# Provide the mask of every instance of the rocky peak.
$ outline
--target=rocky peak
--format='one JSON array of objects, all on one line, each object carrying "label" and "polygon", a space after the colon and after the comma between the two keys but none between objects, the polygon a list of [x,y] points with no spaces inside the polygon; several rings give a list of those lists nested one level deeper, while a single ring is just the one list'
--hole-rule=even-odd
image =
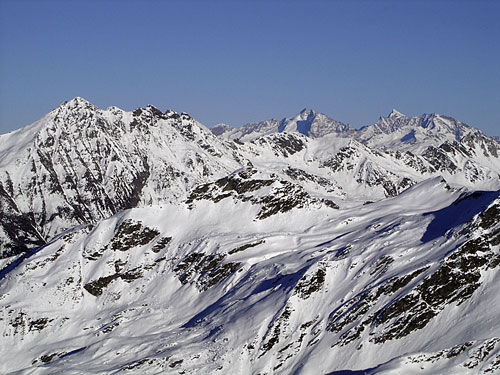
[{"label": "rocky peak", "polygon": [[161,116],[163,116],[163,112],[154,106],[150,104],[148,104],[146,108],[151,112],[156,115]]},{"label": "rocky peak", "polygon": [[68,112],[73,112],[86,111],[90,110],[95,111],[100,109],[87,100],[78,96],[70,100],[63,102],[60,106],[56,108],[57,113]]},{"label": "rocky peak", "polygon": [[410,151],[417,154],[421,152],[429,145],[436,147],[447,141],[458,141],[472,129],[469,126],[451,117],[435,113],[431,114],[424,114],[420,116],[407,116],[394,109],[387,117],[382,117],[376,122],[368,126],[362,128],[355,133],[355,138],[371,147],[396,149],[402,151]]},{"label": "rocky peak", "polygon": [[318,114],[315,110],[307,108],[304,108],[301,112],[300,110],[299,116],[303,119],[307,119]]},{"label": "rocky peak", "polygon": [[180,116],[177,112],[171,109],[167,109],[164,113],[167,118],[179,118]]},{"label": "rocky peak", "polygon": [[393,118],[408,117],[397,110],[396,109],[392,109],[392,110],[388,116],[388,118]]},{"label": "rocky peak", "polygon": [[157,118],[167,118],[166,113],[165,114],[160,110],[154,106],[150,104],[149,104],[144,108],[137,108],[137,109],[133,111],[133,115],[138,117],[141,116]]},{"label": "rocky peak", "polygon": [[71,108],[72,107],[85,107],[94,106],[91,102],[79,96],[77,96],[72,99],[68,101],[66,101],[61,105],[64,105]]},{"label": "rocky peak", "polygon": [[496,140],[489,138],[482,133],[478,130],[468,132],[460,141],[460,143],[472,149],[476,149],[480,151],[484,156],[489,157],[491,156],[497,158],[500,156],[500,146]]}]

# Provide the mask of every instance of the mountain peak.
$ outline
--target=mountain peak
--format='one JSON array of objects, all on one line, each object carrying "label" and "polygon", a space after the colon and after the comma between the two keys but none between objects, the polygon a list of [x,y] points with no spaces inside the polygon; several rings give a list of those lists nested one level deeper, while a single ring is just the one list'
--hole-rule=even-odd
[{"label": "mountain peak", "polygon": [[314,110],[309,108],[305,108],[300,111],[301,116],[302,115],[305,115],[316,114],[318,113]]},{"label": "mountain peak", "polygon": [[91,109],[96,110],[99,108],[87,100],[81,97],[78,96],[68,101],[66,101],[59,105],[55,110],[60,111],[58,112],[64,111],[62,112],[82,111],[80,110]]},{"label": "mountain peak", "polygon": [[233,127],[224,123],[219,123],[215,125],[210,129],[214,135],[218,136],[226,132],[230,131],[234,129]]},{"label": "mountain peak", "polygon": [[84,98],[80,97],[81,96],[77,96],[72,99],[68,101],[66,101],[60,106],[65,106],[71,108],[83,106],[85,107],[88,106],[94,106],[93,104]]},{"label": "mountain peak", "polygon": [[390,118],[405,117],[407,116],[400,112],[398,110],[393,108],[388,117]]},{"label": "mountain peak", "polygon": [[146,107],[146,109],[154,115],[158,116],[159,117],[163,117],[163,112],[153,105],[152,104],[148,104]]}]

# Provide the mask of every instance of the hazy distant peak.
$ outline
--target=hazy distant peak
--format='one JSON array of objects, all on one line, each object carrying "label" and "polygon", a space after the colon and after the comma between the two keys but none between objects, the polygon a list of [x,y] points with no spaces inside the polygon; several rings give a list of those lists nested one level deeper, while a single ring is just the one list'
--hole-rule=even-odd
[{"label": "hazy distant peak", "polygon": [[398,109],[392,109],[392,110],[389,115],[388,117],[390,118],[405,117],[407,116],[405,115],[397,110]]}]

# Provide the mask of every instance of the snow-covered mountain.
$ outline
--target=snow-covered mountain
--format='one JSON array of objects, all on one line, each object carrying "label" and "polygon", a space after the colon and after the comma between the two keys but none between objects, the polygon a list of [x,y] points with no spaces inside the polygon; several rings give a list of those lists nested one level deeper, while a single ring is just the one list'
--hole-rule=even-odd
[{"label": "snow-covered mountain", "polygon": [[474,130],[467,125],[450,117],[437,114],[425,114],[421,116],[410,117],[403,114],[394,109],[387,117],[381,117],[378,121],[371,125],[362,128],[356,132],[356,139],[361,142],[375,148],[383,148],[402,151],[410,151],[414,153],[421,153],[426,148],[431,145],[436,147],[446,142],[460,141],[465,135]]},{"label": "snow-covered mountain", "polygon": [[[285,118],[280,121],[276,119],[267,120],[255,123],[251,123],[235,128],[225,124],[219,124],[211,128],[213,133],[222,138],[243,141],[252,141],[264,135],[285,132],[297,132],[313,138],[323,137],[329,134],[334,134],[339,137],[354,139],[372,148],[404,152],[409,151],[416,154],[422,153],[430,146],[438,147],[444,143],[459,142],[469,134],[498,142],[498,137],[487,137],[480,131],[451,117],[438,114],[425,114],[421,116],[406,116],[394,108],[387,117],[380,117],[377,122],[357,130],[347,125],[332,119],[325,115],[310,109],[304,109],[293,118]],[[498,149],[498,144],[492,147]]]},{"label": "snow-covered mountain", "polygon": [[214,135],[219,136],[233,129],[231,126],[223,123],[219,123],[212,127],[211,130]]},{"label": "snow-covered mountain", "polygon": [[[240,150],[254,163],[261,163],[261,167],[273,166],[276,173],[290,166],[307,174],[327,179],[337,192],[343,190],[339,196],[347,201],[374,200],[396,195],[413,184],[433,176],[443,176],[450,183],[477,189],[500,189],[500,168],[499,164],[500,148],[494,139],[487,137],[480,131],[449,117],[434,114],[417,117],[408,117],[393,109],[390,115],[369,126],[356,131],[351,128],[336,128],[338,132],[327,126],[322,127],[319,120],[314,127],[316,136],[302,136],[296,126],[297,121],[281,120],[288,125],[278,129],[278,120],[246,125],[236,131],[218,134],[221,138],[236,139]],[[317,112],[305,110],[295,118],[304,117]],[[283,147],[290,150],[282,152]]]},{"label": "snow-covered mountain", "polygon": [[[430,141],[420,156],[408,151],[401,152],[386,139],[384,148],[369,147],[375,136],[367,139],[368,127],[354,134],[352,129],[311,110],[305,110],[293,118],[274,123],[279,129],[244,144],[215,137],[208,129],[186,114],[168,110],[163,113],[151,105],[129,113],[114,107],[102,110],[81,98],[75,98],[54,110],[35,123],[17,131],[0,136],[0,209],[3,219],[0,225],[0,258],[8,257],[41,245],[60,232],[73,226],[97,221],[128,208],[183,201],[198,184],[208,183],[254,163],[257,168],[304,187],[309,193],[320,199],[349,202],[371,201],[395,195],[417,182],[432,176],[443,175],[451,183],[482,189],[495,189],[499,182],[498,144],[477,130],[461,125],[462,132],[468,131],[460,142],[438,144]],[[376,133],[379,140],[392,128],[396,131],[413,126],[416,120],[401,125],[403,115],[393,113],[389,118],[396,118],[393,126],[374,124],[371,134],[383,128],[385,132]],[[261,131],[266,133],[273,121],[262,123]]]},{"label": "snow-covered mountain", "polygon": [[73,226],[101,220],[124,209],[139,206],[160,204],[185,199],[189,190],[199,183],[221,177],[246,164],[229,145],[213,136],[209,130],[185,113],[178,114],[173,111],[162,112],[152,106],[138,109],[132,113],[123,111],[115,107],[101,110],[82,98],[76,98],[63,104],[33,124],[19,130],[0,136],[0,210],[2,217],[0,228],[0,258],[10,254],[16,254],[34,245],[41,245],[63,230]]},{"label": "snow-covered mountain", "polygon": [[237,128],[224,124],[219,124],[211,128],[212,132],[216,135],[228,139],[237,139],[241,141],[250,141],[267,134],[286,132],[298,132],[307,136],[315,138],[321,137],[328,134],[336,134],[340,136],[347,136],[353,133],[354,129],[347,125],[333,119],[323,114],[310,109],[305,108],[295,116],[290,118],[284,118],[280,120],[275,119],[267,120],[255,123],[249,123]]},{"label": "snow-covered mountain", "polygon": [[[442,115],[407,117],[396,111],[374,124],[357,131],[306,109],[294,118],[260,123],[233,137],[229,125],[219,124],[219,137],[187,114],[148,106],[129,113],[114,107],[102,110],[81,98],[75,98],[23,129],[0,136],[0,302],[0,373],[31,374],[120,374],[328,374],[363,373],[488,374],[500,372],[500,295],[497,291],[500,263],[500,145],[478,130]],[[415,140],[400,139],[412,129]]]}]

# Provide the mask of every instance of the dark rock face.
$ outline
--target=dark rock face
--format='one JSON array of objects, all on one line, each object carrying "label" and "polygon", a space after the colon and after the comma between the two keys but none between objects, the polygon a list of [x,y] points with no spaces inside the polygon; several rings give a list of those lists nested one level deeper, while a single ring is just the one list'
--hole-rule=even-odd
[{"label": "dark rock face", "polygon": [[386,172],[375,169],[371,169],[368,174],[364,173],[359,173],[356,181],[360,184],[366,184],[371,187],[380,186],[384,189],[386,197],[395,197],[401,192],[415,184],[416,182],[407,177],[399,178],[394,174],[390,172],[386,171]]},{"label": "dark rock face", "polygon": [[250,248],[255,247],[264,243],[266,241],[262,240],[261,241],[257,241],[257,242],[244,245],[241,246],[233,249],[228,252],[228,255],[230,255],[244,251]]},{"label": "dark rock face", "polygon": [[[276,179],[262,179],[252,177],[257,174],[257,170],[253,169],[247,169],[218,180],[213,183],[201,185],[193,190],[186,201],[187,205],[192,208],[195,202],[201,200],[209,200],[216,203],[226,198],[232,198],[239,201],[248,202],[261,207],[255,219],[265,219],[279,213],[285,213],[296,207],[299,208],[312,204],[323,204],[331,208],[339,208],[334,202],[324,199],[319,199],[311,197],[300,185],[293,184],[287,181]],[[262,196],[256,196],[252,193],[265,188],[270,188],[269,192]]]},{"label": "dark rock face", "polygon": [[453,174],[456,171],[457,167],[449,157],[446,153],[452,150],[448,145],[445,147],[438,148],[430,146],[422,155],[432,166],[435,170],[442,171],[448,171]]},{"label": "dark rock face", "polygon": [[280,134],[273,134],[253,141],[254,143],[263,144],[269,144],[277,156],[282,156],[287,157],[295,154],[301,151],[306,147],[304,139],[300,137],[295,134],[289,133],[284,133]]},{"label": "dark rock face", "polygon": [[461,139],[461,144],[470,149],[475,149],[476,147],[481,150],[482,154],[487,157],[491,157],[498,158],[500,155],[500,148],[498,142],[498,137],[494,137],[490,138],[486,137],[479,132],[471,132]]},{"label": "dark rock face", "polygon": [[[100,249],[93,252],[92,254],[84,253],[84,257],[90,260],[96,260],[102,256],[104,252],[109,250],[113,251],[126,252],[133,248],[147,245],[159,237],[160,232],[156,229],[143,226],[141,222],[136,222],[129,220],[124,220],[118,227],[114,235],[106,245]],[[159,252],[167,246],[171,239],[171,237],[162,237],[157,240],[153,248],[153,252]]]},{"label": "dark rock face", "polygon": [[174,270],[178,276],[179,280],[184,284],[191,282],[195,284],[200,291],[205,291],[214,286],[232,274],[240,267],[240,263],[230,262],[223,262],[226,256],[221,254],[213,254],[191,253],[178,263]]},{"label": "dark rock face", "polygon": [[325,161],[320,165],[323,167],[328,167],[334,172],[353,170],[355,166],[355,164],[351,162],[351,158],[352,159],[360,155],[354,147],[347,146],[340,149],[335,156]]},{"label": "dark rock face", "polygon": [[10,196],[5,190],[0,181],[0,220],[2,229],[6,235],[6,240],[0,240],[0,254],[4,257],[9,257],[21,253],[26,252],[31,248],[43,245],[45,241],[33,224],[34,220],[33,214],[19,212],[18,208]]},{"label": "dark rock face", "polygon": [[280,335],[282,331],[288,324],[288,320],[290,317],[292,310],[290,306],[286,305],[273,326],[269,328],[268,334],[266,336],[263,344],[261,348],[261,352],[260,357],[264,356],[268,352],[280,341]]},{"label": "dark rock face", "polygon": [[140,269],[134,269],[128,271],[124,273],[115,273],[108,276],[101,277],[88,283],[84,285],[84,289],[91,294],[97,297],[101,295],[104,289],[110,285],[113,281],[117,279],[121,279],[126,282],[130,282],[134,280],[142,277],[142,273]]},{"label": "dark rock face", "polygon": [[165,249],[171,241],[172,239],[172,237],[166,236],[168,237],[164,237],[160,238],[152,248],[152,250],[153,252],[158,253]]},{"label": "dark rock face", "polygon": [[133,247],[139,246],[143,246],[147,244],[160,234],[157,230],[142,226],[141,223],[135,223],[129,220],[121,223],[114,237],[109,245],[112,250],[126,251]]},{"label": "dark rock face", "polygon": [[326,271],[322,268],[318,268],[311,276],[307,275],[299,280],[293,292],[303,299],[307,299],[312,294],[316,292],[320,291],[323,286],[325,281]]},{"label": "dark rock face", "polygon": [[[168,245],[173,237],[159,237],[160,233],[157,229],[144,226],[141,222],[137,222],[130,220],[125,220],[117,227],[113,237],[109,241],[103,248],[90,254],[83,254],[84,258],[90,261],[98,260],[101,257],[108,251],[115,252],[127,252],[137,247],[145,246],[153,242],[152,251],[158,253],[164,250]],[[114,273],[93,280],[83,285],[84,289],[89,293],[97,297],[101,295],[106,288],[114,281],[120,279],[128,283],[143,277],[143,271],[152,268],[156,264],[147,264],[137,267],[127,269],[128,265],[127,261],[116,260],[114,263]],[[158,259],[155,263],[159,263]]]},{"label": "dark rock face", "polygon": [[400,160],[407,166],[422,174],[427,173],[432,173],[436,170],[430,165],[426,161],[423,157],[416,155],[409,151],[402,153],[397,151],[393,154],[396,160]]},{"label": "dark rock face", "polygon": [[336,185],[333,181],[326,178],[309,173],[299,168],[287,167],[283,172],[293,180],[300,182],[311,182],[325,188],[327,192],[333,192],[337,189],[342,189]]}]

